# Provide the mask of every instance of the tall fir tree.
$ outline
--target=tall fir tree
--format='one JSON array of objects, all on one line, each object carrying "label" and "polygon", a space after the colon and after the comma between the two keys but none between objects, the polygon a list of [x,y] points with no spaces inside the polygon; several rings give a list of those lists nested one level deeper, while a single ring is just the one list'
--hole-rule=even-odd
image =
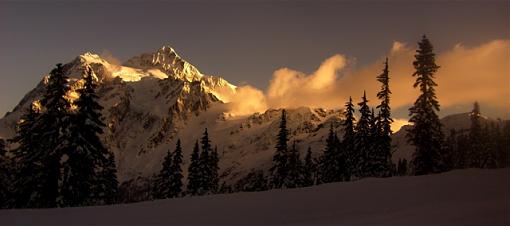
[{"label": "tall fir tree", "polygon": [[284,186],[287,188],[294,188],[301,187],[302,185],[302,176],[301,172],[302,168],[302,164],[300,158],[299,152],[296,146],[296,142],[294,141],[292,146],[288,154],[288,168],[287,166],[288,174],[284,180]]},{"label": "tall fir tree", "polygon": [[334,130],[333,124],[331,124],[326,141],[326,146],[321,160],[320,171],[320,179],[322,183],[328,183],[335,182],[343,180],[343,173],[341,168],[340,157],[338,141],[338,138]]},{"label": "tall fir tree", "polygon": [[496,137],[498,136],[497,127],[494,123],[487,123],[482,130],[482,148],[479,155],[480,157],[480,163],[479,168],[497,168],[497,148],[500,146],[496,142]]},{"label": "tall fir tree", "polygon": [[355,124],[354,111],[355,113],[354,105],[350,96],[348,101],[345,106],[345,120],[343,124],[344,128],[344,134],[342,142],[342,146],[344,150],[346,163],[344,178],[345,181],[349,181],[353,175],[355,171],[357,164],[357,160],[355,150]]},{"label": "tall fir tree", "polygon": [[376,177],[389,176],[391,168],[391,162],[389,163],[381,154],[382,145],[381,144],[381,130],[377,124],[377,117],[375,117],[375,110],[372,108],[370,116],[368,142],[369,147],[365,156],[365,160],[361,164],[365,177]]},{"label": "tall fir tree", "polygon": [[302,186],[307,187],[309,186],[313,186],[315,181],[315,174],[316,168],[312,154],[311,147],[308,147],[308,148],[304,161],[302,172]]},{"label": "tall fir tree", "polygon": [[367,167],[370,162],[369,156],[372,146],[372,138],[371,123],[372,119],[371,115],[372,113],[368,105],[368,101],[366,97],[366,93],[365,91],[362,97],[362,101],[358,103],[359,106],[360,118],[356,126],[356,131],[354,139],[354,157],[356,160],[354,175],[359,178],[367,176]]},{"label": "tall fir tree", "polygon": [[182,160],[182,151],[180,139],[178,139],[175,150],[176,151],[172,152],[168,151],[166,156],[163,162],[161,171],[156,178],[156,182],[154,186],[154,197],[158,199],[165,199],[178,197],[182,191],[182,172],[181,168]]},{"label": "tall fir tree", "polygon": [[172,152],[168,151],[164,159],[162,164],[162,168],[159,173],[156,177],[154,181],[153,189],[153,197],[156,199],[164,199],[171,198],[169,194],[170,192],[170,179],[172,174],[171,167],[172,169],[173,159]]},{"label": "tall fir tree", "polygon": [[39,109],[33,104],[31,104],[28,110],[21,117],[17,125],[16,132],[16,136],[9,141],[12,143],[17,143],[18,147],[12,150],[13,156],[13,171],[15,172],[13,184],[13,188],[17,188],[13,191],[13,199],[9,205],[14,208],[25,208],[33,205],[32,196],[33,193],[38,193],[41,191],[33,191],[37,188],[37,177],[33,175],[39,175],[41,166],[34,161],[38,153],[39,148],[38,143],[41,135],[35,131],[36,122],[39,115]]},{"label": "tall fir tree", "polygon": [[375,176],[383,177],[391,175],[392,157],[391,137],[392,133],[391,126],[393,120],[391,116],[390,97],[391,93],[389,86],[389,79],[388,58],[386,58],[383,71],[376,79],[381,83],[381,90],[377,94],[377,96],[381,102],[377,107],[380,113],[378,115],[376,123],[376,127],[378,132],[377,137],[377,141],[375,142],[377,146],[377,151],[374,156],[377,163],[377,172]]},{"label": "tall fir tree", "polygon": [[277,136],[276,152],[273,156],[273,165],[270,170],[271,172],[271,188],[281,188],[284,186],[284,182],[287,176],[288,172],[288,150],[287,143],[289,139],[288,136],[288,132],[286,122],[287,122],[285,109],[283,108],[280,122],[278,135]]},{"label": "tall fir tree", "polygon": [[47,208],[56,207],[58,203],[59,197],[60,169],[60,162],[62,161],[63,151],[68,143],[64,138],[69,121],[69,115],[70,103],[65,97],[69,90],[68,79],[61,64],[57,64],[56,68],[51,71],[46,84],[46,89],[40,102],[42,109],[30,130],[37,142],[35,149],[29,156],[23,156],[28,158],[20,161],[36,167],[31,175],[22,173],[23,176],[27,176],[27,178],[17,178],[20,180],[25,180],[34,186],[28,188],[28,200],[21,200],[23,207],[40,208]]},{"label": "tall fir tree", "polygon": [[440,167],[442,161],[441,152],[444,136],[441,130],[441,123],[437,114],[440,109],[440,106],[435,93],[435,88],[437,84],[434,80],[434,75],[440,67],[435,62],[435,55],[433,52],[433,47],[428,38],[424,35],[418,45],[413,65],[416,70],[412,75],[417,78],[413,86],[419,88],[420,94],[414,104],[409,110],[410,119],[409,122],[413,125],[407,134],[408,142],[415,147],[412,163],[415,175],[422,175],[441,171]]},{"label": "tall fir tree", "polygon": [[213,171],[211,164],[211,160],[212,150],[211,142],[209,139],[207,128],[206,128],[201,139],[201,151],[199,161],[199,167],[201,176],[200,181],[199,191],[199,195],[203,195],[210,192],[211,190],[212,171]]},{"label": "tall fir tree", "polygon": [[455,144],[456,149],[454,152],[454,157],[455,161],[454,164],[455,168],[462,169],[469,167],[468,155],[470,147],[469,135],[468,132],[470,131],[462,130],[458,130],[460,131],[456,131],[456,146]]},{"label": "tall fir tree", "polygon": [[182,181],[183,177],[182,173],[182,169],[183,157],[181,143],[180,139],[178,139],[176,146],[176,148],[173,154],[172,164],[172,168],[171,170],[172,174],[170,180],[170,191],[169,196],[170,198],[179,197],[182,193],[183,182]]},{"label": "tall fir tree", "polygon": [[[74,103],[76,110],[70,114],[64,139],[67,143],[63,149],[62,153],[66,158],[61,162],[63,170],[62,183],[60,190],[61,194],[60,204],[64,206],[78,206],[94,204],[106,204],[109,197],[105,197],[105,184],[117,184],[116,176],[103,174],[106,168],[115,166],[108,166],[113,163],[108,159],[115,156],[107,150],[98,136],[103,133],[103,128],[105,125],[101,120],[102,116],[101,111],[103,108],[98,102],[99,97],[96,95],[95,90],[97,86],[94,81],[94,76],[91,69],[87,68],[86,72],[83,78],[84,82],[82,88],[77,90],[79,97]],[[110,182],[106,181],[108,179],[115,180]],[[107,178],[99,178],[104,176]]]},{"label": "tall fir tree", "polygon": [[211,173],[210,178],[211,176],[210,182],[210,186],[209,184],[210,190],[213,194],[214,193],[218,192],[219,186],[219,154],[217,148],[216,146],[211,154],[210,159],[210,165]]},{"label": "tall fir tree", "polygon": [[94,193],[94,198],[95,198],[94,202],[98,204],[108,204],[108,205],[117,203],[119,191],[115,158],[114,154],[112,152],[108,152],[104,155],[106,156],[106,161],[100,165],[103,165],[97,172],[98,176],[96,185],[93,189]]},{"label": "tall fir tree", "polygon": [[443,165],[444,163],[443,169],[447,171],[450,170],[454,169],[456,165],[455,162],[456,162],[458,157],[457,136],[457,130],[453,129],[451,129],[444,146],[443,157]]},{"label": "tall fir tree", "polygon": [[469,132],[469,147],[467,151],[467,159],[468,167],[479,168],[483,167],[485,157],[487,156],[488,148],[484,141],[485,135],[482,130],[481,119],[481,115],[480,108],[478,102],[474,102],[473,109],[470,114],[471,124]]},{"label": "tall fir tree", "polygon": [[198,141],[196,141],[192,152],[191,157],[190,163],[188,169],[188,178],[187,189],[187,193],[191,195],[199,195],[200,193],[201,179],[202,175],[200,169],[200,153]]}]

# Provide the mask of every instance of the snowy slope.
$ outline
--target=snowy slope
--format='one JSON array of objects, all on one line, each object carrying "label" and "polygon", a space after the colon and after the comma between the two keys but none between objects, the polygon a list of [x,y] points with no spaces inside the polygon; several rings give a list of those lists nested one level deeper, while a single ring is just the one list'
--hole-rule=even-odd
[{"label": "snowy slope", "polygon": [[200,197],[189,197],[178,199],[112,206],[37,210],[0,210],[0,219],[1,225],[18,226],[28,226],[32,225],[45,226],[71,225],[96,226],[117,226],[142,225],[146,226],[169,225],[349,225],[484,225],[510,225],[510,168],[494,170],[458,170],[443,174],[412,177],[397,177],[382,179],[365,179],[354,182],[327,184],[321,186],[289,190],[277,190],[255,193],[241,193]]},{"label": "snowy slope", "polygon": [[[277,109],[242,117],[234,117],[225,113],[228,109],[228,96],[235,95],[237,87],[222,78],[203,74],[196,67],[184,60],[171,47],[165,46],[152,53],[141,54],[120,65],[108,61],[93,53],[85,53],[77,57],[69,63],[64,65],[64,69],[71,79],[73,89],[79,88],[81,75],[86,67],[91,67],[99,83],[97,90],[103,110],[104,122],[108,125],[102,138],[107,147],[115,153],[120,182],[143,177],[149,177],[159,170],[164,156],[168,150],[173,150],[177,137],[182,139],[185,162],[184,169],[186,169],[194,142],[200,138],[204,129],[209,128],[213,145],[217,145],[220,155],[220,174],[224,182],[231,183],[254,168],[268,169],[273,151],[280,113]],[[289,110],[290,123],[289,128],[302,151],[311,146],[316,153],[322,150],[323,138],[327,131],[330,120],[339,121],[341,111],[328,111],[321,109],[300,108]],[[47,74],[33,91],[27,94],[13,111],[0,120],[0,137],[10,138],[14,135],[16,124],[24,110],[42,96]],[[76,98],[71,91],[69,99]]]}]

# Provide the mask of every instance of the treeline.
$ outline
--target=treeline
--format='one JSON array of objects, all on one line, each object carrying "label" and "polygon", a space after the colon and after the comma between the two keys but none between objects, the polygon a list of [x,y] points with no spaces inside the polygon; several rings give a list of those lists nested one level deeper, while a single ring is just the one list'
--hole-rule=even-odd
[{"label": "treeline", "polygon": [[218,168],[219,158],[217,148],[212,149],[211,141],[209,137],[207,129],[205,131],[201,139],[200,144],[196,141],[190,158],[190,162],[188,170],[188,180],[185,192],[183,189],[183,181],[182,166],[183,160],[181,142],[178,138],[174,152],[168,152],[162,164],[162,169],[153,182],[152,199],[163,199],[180,197],[186,195],[194,196],[199,195],[213,194],[218,192],[219,186],[219,181]]},{"label": "treeline", "polygon": [[510,166],[510,122],[503,123],[488,122],[483,124],[479,104],[475,102],[473,110],[470,115],[471,125],[469,129],[462,129],[460,130],[452,129],[446,139],[445,152],[449,154],[446,159],[447,170],[452,169],[475,168],[498,168]]},{"label": "treeline", "polygon": [[376,94],[380,101],[377,107],[378,111],[369,107],[365,91],[358,104],[359,118],[357,122],[354,116],[356,110],[351,97],[345,105],[343,128],[343,135],[340,139],[333,124],[331,124],[325,143],[324,153],[316,159],[312,158],[310,147],[304,160],[300,160],[299,153],[296,147],[296,141],[294,141],[292,147],[288,148],[289,132],[286,126],[286,111],[282,110],[280,125],[277,140],[276,151],[273,157],[273,165],[270,171],[269,188],[290,188],[308,186],[316,184],[344,181],[349,181],[365,177],[388,177],[394,175],[395,167],[392,163],[391,130],[391,124],[393,120],[391,116],[388,60],[386,59],[382,73],[376,78],[381,84],[381,90]]},{"label": "treeline", "polygon": [[16,146],[7,155],[5,151],[5,142],[2,140],[0,161],[1,177],[1,208],[44,208],[107,204],[116,203],[118,185],[114,155],[105,148],[98,135],[102,133],[104,125],[101,121],[101,112],[102,108],[97,101],[98,97],[95,93],[96,86],[91,69],[87,69],[83,76],[83,86],[75,91],[80,95],[75,101],[67,97],[70,90],[69,79],[65,74],[62,65],[58,64],[51,72],[47,80],[44,93],[40,101],[31,105],[19,122],[16,136],[8,141]]}]

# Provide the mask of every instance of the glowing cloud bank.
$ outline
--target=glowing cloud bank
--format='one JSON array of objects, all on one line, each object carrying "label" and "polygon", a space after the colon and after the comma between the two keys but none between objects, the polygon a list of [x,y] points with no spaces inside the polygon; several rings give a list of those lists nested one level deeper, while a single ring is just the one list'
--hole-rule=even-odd
[{"label": "glowing cloud bank", "polygon": [[[247,113],[259,111],[265,107],[276,108],[290,108],[303,106],[331,108],[341,108],[351,95],[357,103],[365,89],[372,106],[376,106],[379,102],[375,97],[380,88],[380,84],[376,80],[376,76],[382,72],[384,56],[372,64],[359,68],[355,68],[355,61],[350,59],[343,55],[334,55],[324,61],[316,71],[310,75],[287,68],[283,68],[275,71],[264,98],[262,92],[252,87],[248,87],[245,95],[239,96],[239,101],[233,100],[238,112]],[[437,54],[436,63],[441,67],[436,75],[437,93],[442,109],[449,107],[464,106],[462,110],[468,111],[474,101],[478,101],[484,106],[490,106],[490,109],[497,109],[498,115],[506,118],[510,117],[510,40],[496,40],[474,47],[466,47],[460,44],[447,51]],[[390,87],[393,93],[391,103],[393,109],[409,106],[414,102],[418,94],[417,90],[412,87],[415,79],[412,75],[415,50],[404,43],[394,42],[392,47],[388,53],[390,76]],[[405,119],[399,119],[399,124],[405,124]]]}]

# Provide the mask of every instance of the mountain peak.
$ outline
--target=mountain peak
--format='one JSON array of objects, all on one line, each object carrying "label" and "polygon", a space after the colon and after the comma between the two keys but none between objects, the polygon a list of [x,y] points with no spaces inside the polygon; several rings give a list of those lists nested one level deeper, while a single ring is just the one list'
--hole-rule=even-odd
[{"label": "mountain peak", "polygon": [[176,55],[177,55],[176,51],[169,45],[165,45],[161,47],[157,52],[166,53],[164,52],[173,53]]},{"label": "mountain peak", "polygon": [[82,62],[88,63],[89,64],[93,63],[108,64],[108,62],[100,56],[97,54],[90,52],[86,52],[78,56],[78,59]]},{"label": "mountain peak", "polygon": [[152,53],[146,53],[132,58],[127,61],[124,65],[126,66],[148,70],[151,69],[158,69],[170,76],[189,81],[198,81],[204,76],[197,68],[180,57],[177,53],[171,46],[165,45],[156,51]]}]

